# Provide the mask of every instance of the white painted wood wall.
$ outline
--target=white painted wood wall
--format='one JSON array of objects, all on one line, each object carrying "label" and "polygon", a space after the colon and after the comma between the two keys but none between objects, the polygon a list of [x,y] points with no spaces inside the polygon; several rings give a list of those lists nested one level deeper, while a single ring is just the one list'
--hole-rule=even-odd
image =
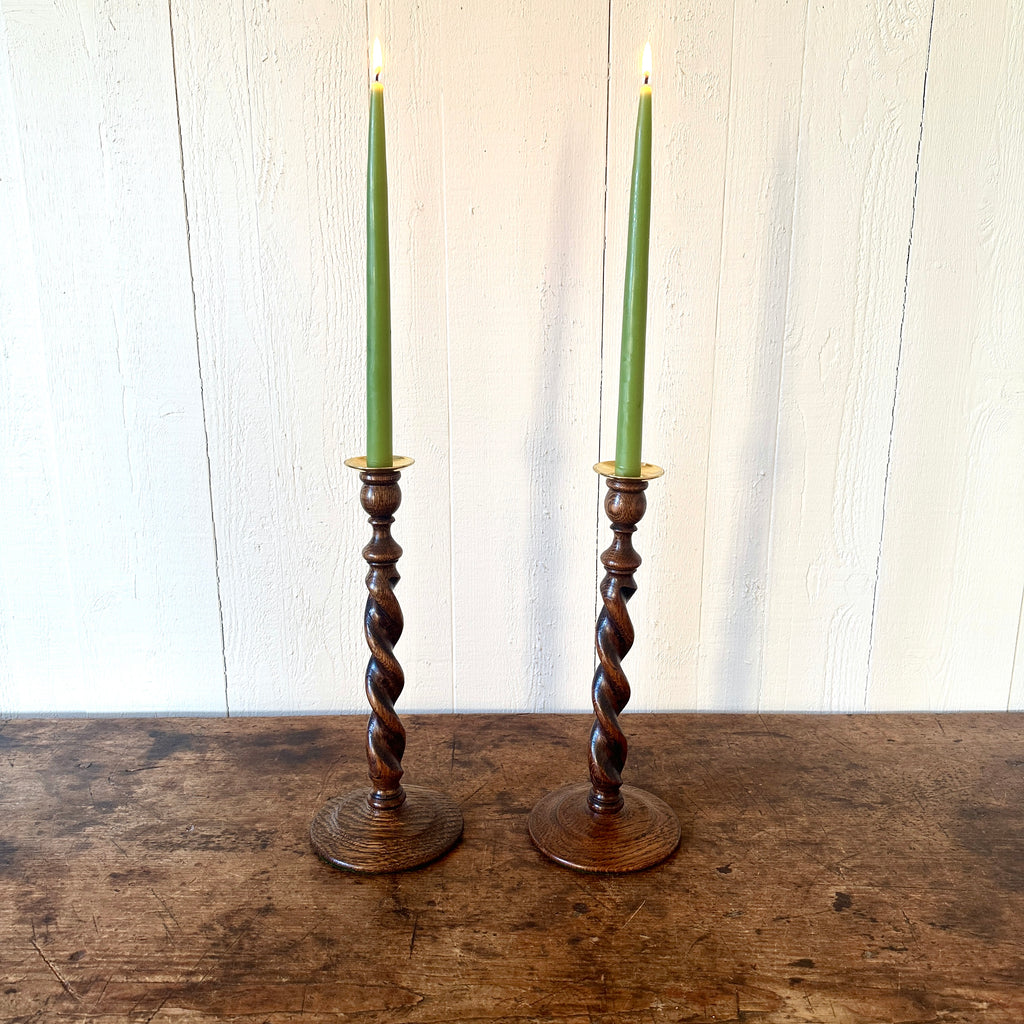
[{"label": "white painted wood wall", "polygon": [[641,527],[631,710],[1024,709],[1024,283],[1024,5],[1018,0],[598,2],[307,0],[148,3],[0,0],[0,713],[260,713],[362,710],[363,520],[356,477],[341,461],[363,450],[365,150],[368,40],[379,33],[386,57],[397,450],[414,456],[398,521],[406,631],[398,650],[409,680],[400,710],[584,710],[589,704],[598,551],[608,542],[593,463],[612,454],[627,196],[640,52],[649,37],[655,55],[655,150],[645,457],[666,466]]}]

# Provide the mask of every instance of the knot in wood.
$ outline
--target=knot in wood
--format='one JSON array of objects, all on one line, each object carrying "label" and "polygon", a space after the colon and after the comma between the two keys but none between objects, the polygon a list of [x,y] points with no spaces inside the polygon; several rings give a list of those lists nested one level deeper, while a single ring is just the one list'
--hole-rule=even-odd
[{"label": "knot in wood", "polygon": [[[641,557],[632,544],[631,535],[635,528],[631,527],[626,531],[616,532],[613,542],[601,555],[601,561],[606,571],[614,577],[630,577],[639,568],[642,563]],[[619,580],[619,586],[628,581]]]},{"label": "knot in wood", "polygon": [[392,469],[363,470],[360,475],[363,485],[360,492],[361,505],[374,525],[393,522],[394,514],[401,504],[401,490],[399,484],[400,472]]},{"label": "knot in wood", "polygon": [[605,497],[604,508],[614,530],[620,527],[635,527],[645,513],[647,505],[645,493],[647,481],[629,478],[606,477],[608,490]]}]

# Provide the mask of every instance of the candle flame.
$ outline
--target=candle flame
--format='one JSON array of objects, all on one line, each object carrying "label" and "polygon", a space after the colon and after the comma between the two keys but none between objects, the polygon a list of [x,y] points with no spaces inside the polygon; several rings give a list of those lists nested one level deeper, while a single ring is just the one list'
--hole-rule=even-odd
[{"label": "candle flame", "polygon": [[648,41],[643,52],[642,63],[642,72],[645,84],[648,82],[652,71],[652,55],[650,43]]},{"label": "candle flame", "polygon": [[373,55],[372,64],[375,78],[379,78],[382,68],[382,54],[381,45],[378,37],[375,37],[373,45]]}]

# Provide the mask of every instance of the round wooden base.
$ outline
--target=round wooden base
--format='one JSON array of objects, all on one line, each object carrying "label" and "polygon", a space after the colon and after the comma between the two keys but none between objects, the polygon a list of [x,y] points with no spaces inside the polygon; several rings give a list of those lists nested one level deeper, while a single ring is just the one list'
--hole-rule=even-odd
[{"label": "round wooden base", "polygon": [[594,813],[588,806],[589,784],[577,784],[549,793],[536,804],[529,819],[530,836],[536,847],[549,858],[564,866],[587,872],[625,873],[652,867],[669,857],[679,844],[681,832],[675,813],[662,800],[642,790],[627,786],[622,786],[623,806],[618,812],[602,814]]},{"label": "round wooden base", "polygon": [[334,867],[364,873],[387,873],[408,870],[431,862],[449,850],[461,836],[463,828],[462,814],[455,802],[443,793],[414,786],[405,786],[406,800],[396,809],[384,811],[373,810],[369,803],[369,789],[363,789],[331,800],[318,811],[310,825],[310,838],[316,853]]}]

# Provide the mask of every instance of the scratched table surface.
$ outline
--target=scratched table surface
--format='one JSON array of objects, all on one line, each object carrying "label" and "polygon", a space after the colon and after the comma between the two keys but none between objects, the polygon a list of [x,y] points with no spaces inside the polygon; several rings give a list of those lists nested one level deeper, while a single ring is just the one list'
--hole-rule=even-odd
[{"label": "scratched table surface", "polygon": [[679,852],[661,867],[631,876],[585,876],[548,863],[530,844],[526,825],[531,805],[552,786],[585,778],[588,719],[583,716],[407,716],[406,780],[448,790],[464,809],[465,837],[445,859],[403,876],[353,876],[327,867],[309,849],[308,822],[324,799],[365,783],[364,717],[7,721],[0,732],[0,1021],[451,1022],[656,1022],[669,1021],[848,1022],[1024,1021],[1024,748],[1021,715],[818,717],[637,714],[624,718],[631,743],[626,779],[659,795],[678,811],[684,830]]}]

